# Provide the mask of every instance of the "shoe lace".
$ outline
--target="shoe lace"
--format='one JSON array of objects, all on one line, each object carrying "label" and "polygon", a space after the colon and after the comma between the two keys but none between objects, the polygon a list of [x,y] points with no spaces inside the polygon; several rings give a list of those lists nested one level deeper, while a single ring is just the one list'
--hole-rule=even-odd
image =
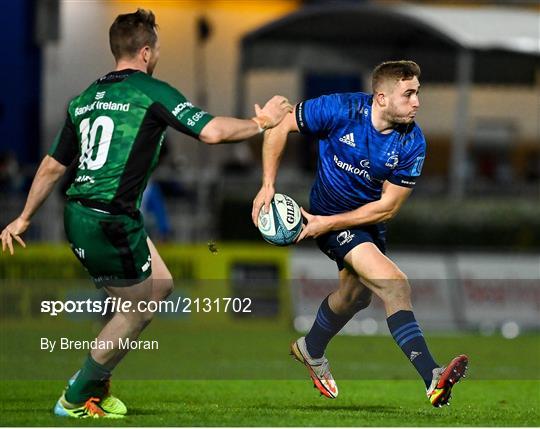
[{"label": "shoe lace", "polygon": [[102,417],[106,415],[105,413],[98,404],[99,401],[100,403],[100,398],[95,397],[91,397],[86,401],[84,406],[90,416],[98,416]]},{"label": "shoe lace", "polygon": [[314,369],[318,376],[322,378],[330,379],[332,378],[330,370],[329,362],[326,358],[321,364],[314,367]]}]

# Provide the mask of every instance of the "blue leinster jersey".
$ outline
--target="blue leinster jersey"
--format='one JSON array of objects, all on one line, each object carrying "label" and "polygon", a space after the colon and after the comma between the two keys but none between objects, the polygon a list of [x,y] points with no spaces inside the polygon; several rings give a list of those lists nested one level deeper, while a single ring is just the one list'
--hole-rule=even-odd
[{"label": "blue leinster jersey", "polygon": [[379,133],[371,123],[372,95],[357,92],[324,96],[299,103],[296,108],[296,120],[301,133],[319,136],[319,159],[316,179],[311,191],[311,210],[313,214],[328,215],[341,213],[353,210],[365,204],[381,198],[382,186],[385,180],[397,185],[412,188],[421,172],[426,150],[426,143],[421,129],[414,123],[401,126],[387,134]]}]

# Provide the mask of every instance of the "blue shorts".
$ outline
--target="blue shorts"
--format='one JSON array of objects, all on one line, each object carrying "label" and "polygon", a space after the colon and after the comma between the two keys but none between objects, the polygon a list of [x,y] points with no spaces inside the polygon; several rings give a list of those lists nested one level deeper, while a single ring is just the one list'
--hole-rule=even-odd
[{"label": "blue shorts", "polygon": [[364,242],[373,242],[383,254],[386,252],[386,228],[384,224],[376,224],[353,228],[345,230],[334,231],[319,237],[316,240],[318,246],[328,257],[336,262],[339,272],[345,267],[344,260],[345,256],[355,247]]}]

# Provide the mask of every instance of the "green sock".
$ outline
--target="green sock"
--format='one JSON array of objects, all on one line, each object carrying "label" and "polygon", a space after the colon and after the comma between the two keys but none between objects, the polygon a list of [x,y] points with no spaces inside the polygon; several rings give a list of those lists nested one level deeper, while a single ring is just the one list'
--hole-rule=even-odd
[{"label": "green sock", "polygon": [[111,376],[111,372],[105,367],[94,360],[89,354],[75,380],[65,393],[65,397],[67,401],[73,404],[78,404],[86,401],[91,397],[97,397],[102,398],[106,391],[106,382]]}]

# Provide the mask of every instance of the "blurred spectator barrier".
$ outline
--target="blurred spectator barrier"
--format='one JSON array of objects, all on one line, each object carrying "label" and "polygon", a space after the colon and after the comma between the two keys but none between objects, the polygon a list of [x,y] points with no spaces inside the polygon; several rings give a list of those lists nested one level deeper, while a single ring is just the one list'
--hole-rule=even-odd
[{"label": "blurred spectator barrier", "polygon": [[[321,300],[337,286],[337,270],[334,263],[317,250],[302,248],[278,248],[267,245],[235,244],[211,245],[160,246],[160,252],[168,265],[175,280],[176,289],[173,297],[207,298],[234,297],[251,299],[253,312],[249,314],[216,312],[193,312],[187,315],[165,314],[161,317],[191,320],[196,323],[234,323],[261,318],[270,319],[285,326],[292,321],[297,331],[309,330]],[[540,329],[540,254],[446,253],[425,253],[401,252],[389,254],[409,277],[413,291],[413,303],[416,314],[424,329],[441,331],[476,330],[488,334],[506,326],[512,331]],[[0,318],[18,319],[48,317],[40,312],[41,300],[55,300],[99,298],[99,294],[66,245],[32,245],[27,250],[18,252],[14,257],[0,257]],[[374,297],[371,306],[357,315],[342,331],[347,334],[374,334],[387,333],[384,308],[381,301]]]},{"label": "blurred spectator barrier", "polygon": [[[515,254],[459,253],[455,254],[435,253],[394,253],[389,255],[409,277],[413,293],[413,304],[416,316],[425,330],[453,331],[458,329],[477,330],[486,334],[490,334],[510,323],[516,329],[540,329],[540,254]],[[306,331],[310,328],[321,302],[338,284],[335,264],[318,251],[298,250],[291,253],[291,292],[293,301],[294,325],[297,330]],[[374,297],[371,305],[353,318],[344,329],[343,333],[356,335],[361,334],[370,335],[388,333],[383,302]]]},{"label": "blurred spectator barrier", "polygon": [[[174,300],[178,297],[200,298],[199,312],[195,303],[191,305],[191,311],[187,314],[172,315],[170,311],[160,317],[187,319],[202,323],[225,323],[240,319],[268,318],[288,324],[290,317],[290,301],[286,281],[288,277],[288,250],[267,245],[244,245],[227,243],[222,245],[211,242],[206,245],[188,245],[182,246],[160,245],[159,250],[175,281],[175,290],[169,300]],[[27,249],[17,251],[13,258],[6,255],[0,258],[0,318],[18,319],[48,317],[39,310],[42,300],[69,300],[102,299],[105,295],[94,288],[93,284],[67,245],[30,244]],[[202,310],[204,297],[213,300],[224,298],[249,298],[251,302],[250,313],[229,312],[225,313],[222,304],[219,311],[214,303],[210,311]],[[79,314],[67,316],[78,319],[98,318],[98,314]],[[178,313],[187,306],[181,305]]]}]

